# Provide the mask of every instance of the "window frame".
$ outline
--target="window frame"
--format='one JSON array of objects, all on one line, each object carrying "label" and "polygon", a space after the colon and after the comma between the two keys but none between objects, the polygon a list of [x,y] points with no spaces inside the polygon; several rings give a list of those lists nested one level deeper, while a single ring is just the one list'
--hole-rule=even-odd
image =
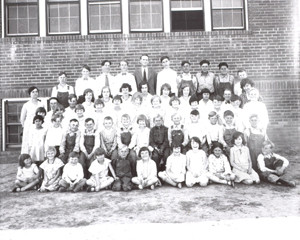
[{"label": "window frame", "polygon": [[[27,2],[19,3],[15,2],[13,3],[8,3],[6,2],[8,1],[4,0],[4,8],[2,12],[4,17],[4,23],[2,27],[4,28],[4,36],[7,37],[35,37],[40,35],[40,16],[39,12],[40,4],[39,0],[36,1],[36,3],[32,2]],[[21,6],[36,5],[37,7],[37,33],[33,34],[32,33],[18,34],[9,34],[8,31],[9,27],[8,22],[8,6]]]},{"label": "window frame", "polygon": [[[173,32],[189,32],[202,31],[200,32],[206,31],[205,26],[206,22],[205,21],[205,0],[202,0],[202,4],[203,18],[203,29],[201,30],[197,29],[193,30],[194,29],[180,30],[173,30],[172,25],[172,8],[171,4],[172,0],[169,0],[170,10],[170,31]],[[189,9],[198,9],[196,10],[190,10],[193,11],[199,11],[199,8],[180,8],[182,9],[186,9],[184,10],[180,10],[183,11],[189,11]]]},{"label": "window frame", "polygon": [[[247,28],[247,22],[246,15],[247,15],[246,11],[247,9],[246,4],[247,4],[246,0],[242,0],[243,2],[243,7],[241,8],[223,8],[213,9],[213,0],[209,0],[211,1],[211,30],[214,31],[238,30],[246,30]],[[213,10],[222,10],[225,9],[242,9],[243,11],[243,27],[224,27],[214,28],[213,23]]]},{"label": "window frame", "polygon": [[53,4],[62,3],[66,3],[64,4],[70,3],[74,3],[76,2],[71,0],[69,1],[61,1],[49,2],[52,0],[46,0],[45,6],[46,8],[46,15],[45,13],[46,21],[46,36],[55,36],[72,35],[81,35],[81,1],[79,0],[77,0],[79,9],[79,17],[78,15],[79,21],[79,31],[75,33],[70,32],[70,33],[65,32],[59,33],[50,33],[49,30],[49,8],[48,6]]},{"label": "window frame", "polygon": [[137,30],[132,30],[131,26],[131,22],[130,20],[131,16],[130,7],[131,0],[128,0],[128,21],[129,33],[141,33],[164,32],[164,5],[163,0],[159,0],[161,5],[161,7],[162,13],[161,11],[162,19],[162,29],[160,30],[151,30],[147,29],[145,30],[141,29]]},{"label": "window frame", "polygon": [[123,16],[123,10],[122,12],[123,5],[122,0],[116,0],[106,1],[109,2],[119,2],[120,6],[120,32],[119,30],[117,31],[114,30],[104,31],[91,32],[90,29],[90,15],[89,4],[93,2],[89,0],[87,0],[87,31],[88,35],[101,34],[112,34],[123,33],[123,20],[122,22]]}]

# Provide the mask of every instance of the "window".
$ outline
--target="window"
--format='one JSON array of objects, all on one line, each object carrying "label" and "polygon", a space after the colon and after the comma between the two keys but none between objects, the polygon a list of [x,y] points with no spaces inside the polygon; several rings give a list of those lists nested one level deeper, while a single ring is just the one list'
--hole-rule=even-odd
[{"label": "window", "polygon": [[6,28],[6,36],[25,35],[38,35],[39,30],[38,21],[38,0],[5,0]]},{"label": "window", "polygon": [[212,19],[213,29],[243,29],[245,28],[244,5],[244,0],[212,0]]},{"label": "window", "polygon": [[147,31],[161,31],[163,30],[162,25],[163,27],[162,20],[162,1],[160,0],[130,0],[130,30],[134,32]]},{"label": "window", "polygon": [[48,29],[47,27],[48,34],[52,35],[57,34],[80,34],[80,7],[79,0],[66,0],[62,1],[54,0],[47,0],[47,23]]},{"label": "window", "polygon": [[204,30],[204,20],[203,5],[203,1],[201,0],[171,0],[171,23],[172,31],[198,30]]},{"label": "window", "polygon": [[88,6],[89,14],[89,32],[91,33],[114,32],[121,32],[121,6],[120,1],[103,1],[89,0]]}]

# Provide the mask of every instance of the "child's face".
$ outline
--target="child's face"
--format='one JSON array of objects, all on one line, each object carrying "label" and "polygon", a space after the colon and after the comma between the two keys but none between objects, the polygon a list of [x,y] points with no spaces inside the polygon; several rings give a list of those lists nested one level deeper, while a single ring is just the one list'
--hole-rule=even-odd
[{"label": "child's face", "polygon": [[230,115],[229,115],[224,118],[226,123],[226,124],[231,125],[233,122],[233,117]]},{"label": "child's face", "polygon": [[257,101],[259,97],[257,91],[254,91],[252,90],[249,95],[250,100],[253,101]]},{"label": "child's face", "polygon": [[217,115],[213,116],[209,118],[211,124],[214,125],[217,123],[218,119]]},{"label": "child's face", "polygon": [[203,93],[202,96],[203,96],[203,100],[209,100],[210,94],[208,93]]},{"label": "child's face", "polygon": [[199,119],[199,115],[190,114],[190,118],[192,123],[197,123]]},{"label": "child's face", "polygon": [[66,82],[66,76],[63,74],[59,76],[58,79],[60,84],[65,84]]},{"label": "child's face", "polygon": [[162,95],[165,96],[169,96],[170,92],[171,91],[167,88],[164,88],[162,91]]},{"label": "child's face", "polygon": [[222,66],[220,69],[221,74],[225,75],[226,73],[227,75],[228,70],[229,69],[225,66]]},{"label": "child's face", "polygon": [[160,100],[158,98],[154,98],[152,102],[152,106],[155,108],[160,106]]},{"label": "child's face", "polygon": [[140,154],[142,159],[144,160],[148,160],[149,158],[149,152],[147,151],[142,151]]},{"label": "child's face", "polygon": [[115,99],[113,102],[115,106],[120,106],[121,102],[119,99]]},{"label": "child's face", "polygon": [[54,99],[50,100],[50,104],[49,102],[51,110],[54,111],[57,107],[57,101]]},{"label": "child's face", "polygon": [[47,151],[46,155],[48,159],[52,160],[53,158],[54,160],[55,155],[54,151]]},{"label": "child's face", "polygon": [[214,154],[217,158],[221,156],[222,152],[222,149],[218,147],[214,149],[213,152]]},{"label": "child's face", "polygon": [[240,72],[239,71],[238,76],[240,80],[247,78],[247,73],[244,71]]},{"label": "child's face", "polygon": [[254,117],[250,118],[249,122],[250,120],[250,123],[251,127],[256,128],[258,124],[258,118],[257,117]]},{"label": "child's face", "polygon": [[245,92],[246,90],[247,94],[252,88],[251,84],[247,83],[246,83],[243,89],[244,89]]},{"label": "child's face", "polygon": [[104,98],[108,98],[110,94],[110,92],[108,88],[104,88],[102,91],[102,95]]},{"label": "child's face", "polygon": [[91,102],[92,100],[93,94],[91,92],[87,92],[85,95],[85,99],[87,102]]},{"label": "child's face", "polygon": [[28,158],[24,160],[24,163],[25,167],[30,167],[32,163],[32,159],[30,158]]},{"label": "child's face", "polygon": [[142,85],[141,88],[141,92],[144,93],[148,93],[148,87],[145,83],[145,85]]},{"label": "child's face", "polygon": [[42,121],[38,119],[36,119],[34,123],[35,123],[36,128],[41,128],[42,125]]},{"label": "child's face", "polygon": [[110,120],[104,120],[104,124],[103,122],[105,128],[107,129],[111,129],[111,128],[113,124],[114,123]]},{"label": "child's face", "polygon": [[193,140],[192,139],[191,144],[192,149],[199,149],[199,143]]},{"label": "child's face", "polygon": [[182,71],[185,73],[189,73],[190,71],[190,65],[187,63],[185,63],[182,67]]},{"label": "child's face", "polygon": [[190,89],[189,87],[185,87],[183,90],[183,96],[187,97],[188,95],[189,97]]},{"label": "child's face", "polygon": [[179,147],[174,147],[173,150],[173,154],[175,155],[179,155],[181,150],[181,148]]},{"label": "child's face", "polygon": [[85,126],[88,131],[90,131],[94,129],[94,125],[96,125],[91,121],[89,121],[85,123]]},{"label": "child's face", "polygon": [[162,124],[162,119],[160,118],[155,118],[154,122],[155,126],[156,126],[160,127]]},{"label": "child's face", "polygon": [[162,62],[162,63],[163,68],[167,68],[170,66],[170,62],[169,59],[165,58]]},{"label": "child's face", "polygon": [[76,157],[70,157],[69,159],[69,163],[72,165],[76,165],[78,162],[78,158]]},{"label": "child's face", "polygon": [[56,118],[52,123],[53,123],[53,127],[57,128],[58,127],[59,127],[61,123],[61,119],[60,118]]},{"label": "child's face", "polygon": [[77,108],[76,113],[78,117],[82,117],[84,113],[84,110],[82,109],[78,109]]},{"label": "child's face", "polygon": [[78,130],[79,124],[80,123],[76,122],[72,121],[73,122],[70,122],[69,126],[71,131],[74,132],[76,132]]},{"label": "child's face", "polygon": [[46,114],[43,112],[38,112],[37,115],[42,116],[44,118]]},{"label": "child's face", "polygon": [[234,140],[235,145],[238,146],[242,146],[242,141],[243,143],[242,138],[240,135],[239,137]]},{"label": "child's face", "polygon": [[198,101],[194,101],[190,103],[192,109],[197,109],[199,104],[198,105]]},{"label": "child's face", "polygon": [[127,72],[128,68],[127,63],[122,61],[121,63],[120,61],[120,68],[121,72]]},{"label": "child's face", "polygon": [[129,93],[129,89],[127,88],[123,88],[121,89],[122,91],[123,96],[124,95],[128,95]]},{"label": "child's face", "polygon": [[77,102],[76,98],[71,98],[73,99],[69,99],[68,101],[70,108],[74,108],[76,106]]},{"label": "child's face", "polygon": [[130,124],[130,120],[126,117],[122,117],[121,120],[121,124],[122,122],[123,126],[128,126]]},{"label": "child's face", "polygon": [[226,101],[230,101],[232,95],[230,91],[224,91],[224,92],[223,96]]},{"label": "child's face", "polygon": [[272,146],[270,145],[265,145],[262,149],[262,153],[265,155],[271,154],[272,152]]},{"label": "child's face", "polygon": [[179,115],[175,115],[175,117],[174,115],[172,119],[175,125],[179,125],[181,120],[181,117]]},{"label": "child's face", "polygon": [[178,108],[180,104],[178,100],[175,100],[171,102],[172,107],[174,108]]},{"label": "child's face", "polygon": [[97,154],[96,159],[99,163],[103,163],[105,158],[105,156],[103,153],[102,155],[98,155]]},{"label": "child's face", "polygon": [[240,100],[236,100],[236,101],[230,103],[233,105],[233,106],[238,108],[240,106],[241,102]]},{"label": "child's face", "polygon": [[203,63],[200,68],[201,68],[201,71],[205,73],[207,73],[209,68],[209,65],[207,63]]},{"label": "child's face", "polygon": [[214,101],[213,99],[213,102],[214,108],[219,109],[221,107],[222,101],[219,101],[215,99]]},{"label": "child's face", "polygon": [[120,149],[119,150],[118,152],[120,157],[124,159],[126,158],[129,152],[129,151],[127,147],[124,147]]},{"label": "child's face", "polygon": [[103,108],[104,107],[103,104],[96,104],[95,107],[96,112],[97,111],[101,111]]},{"label": "child's face", "polygon": [[141,105],[141,100],[138,96],[137,99],[136,97],[134,101],[135,105]]},{"label": "child's face", "polygon": [[88,78],[89,76],[89,70],[88,70],[85,68],[83,68],[81,74],[82,72],[82,77],[84,78]]},{"label": "child's face", "polygon": [[139,123],[138,121],[139,128],[145,128],[146,126],[146,122],[143,120],[139,120]]}]

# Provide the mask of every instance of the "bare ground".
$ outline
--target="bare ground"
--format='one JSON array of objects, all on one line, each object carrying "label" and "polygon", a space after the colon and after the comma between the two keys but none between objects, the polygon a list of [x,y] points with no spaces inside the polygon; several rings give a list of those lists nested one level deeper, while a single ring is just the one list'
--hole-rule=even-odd
[{"label": "bare ground", "polygon": [[210,221],[283,217],[300,217],[300,157],[289,152],[289,156],[281,154],[289,158],[291,174],[297,184],[296,188],[276,186],[265,183],[253,186],[237,185],[234,189],[228,186],[212,184],[205,188],[195,187],[178,189],[165,185],[152,191],[148,190],[127,192],[120,192],[104,191],[97,193],[91,193],[81,192],[76,194],[70,193],[40,193],[32,191],[21,193],[13,193],[9,192],[15,177],[17,167],[17,163],[0,165],[0,191],[1,209],[0,230],[19,229],[38,229],[92,226],[106,223],[110,224],[163,223],[196,223]]}]

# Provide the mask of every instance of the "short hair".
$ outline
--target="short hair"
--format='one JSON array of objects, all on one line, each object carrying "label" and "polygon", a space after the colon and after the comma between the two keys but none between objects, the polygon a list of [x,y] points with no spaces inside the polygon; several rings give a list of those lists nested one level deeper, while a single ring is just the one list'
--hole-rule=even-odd
[{"label": "short hair", "polygon": [[121,118],[122,120],[122,118],[126,118],[130,120],[131,119],[129,114],[126,113],[122,115]]},{"label": "short hair", "polygon": [[119,63],[119,67],[121,64],[121,62],[125,62],[127,65],[128,67],[129,63],[127,60],[121,60]]},{"label": "short hair", "polygon": [[157,98],[158,98],[160,103],[161,103],[161,99],[160,96],[156,95],[153,95],[151,99],[151,105],[153,101],[153,100]]},{"label": "short hair", "polygon": [[148,54],[141,54],[140,56],[140,60],[143,56],[145,56],[149,58]]},{"label": "short hair", "polygon": [[216,116],[218,114],[214,111],[211,111],[208,115],[208,119],[210,119],[212,117]]},{"label": "short hair", "polygon": [[113,123],[113,118],[111,116],[107,116],[103,118],[105,119],[103,120],[112,121]]},{"label": "short hair", "polygon": [[213,100],[222,101],[223,101],[223,98],[219,95],[217,95],[213,97]]},{"label": "short hair", "polygon": [[84,90],[83,95],[84,96],[88,93],[92,93],[92,103],[94,100],[94,93],[92,89],[88,88]]},{"label": "short hair", "polygon": [[58,117],[61,121],[63,117],[61,114],[59,114],[56,113],[52,115],[51,118],[51,122],[57,121],[56,120]]},{"label": "short hair", "polygon": [[227,110],[225,111],[223,117],[224,115],[224,118],[228,116],[230,116],[234,117],[234,113],[230,110]]},{"label": "short hair", "polygon": [[214,149],[219,148],[222,150],[223,153],[223,144],[222,144],[219,142],[214,142],[212,145],[212,151],[213,153]]},{"label": "short hair", "polygon": [[170,59],[168,56],[163,56],[160,58],[160,62],[161,62],[165,59],[171,60]]},{"label": "short hair", "polygon": [[244,136],[245,135],[241,132],[238,131],[234,133],[231,140],[231,143],[234,144],[236,139],[239,137],[243,138],[242,139],[242,144],[245,145],[246,144]]},{"label": "short hair", "polygon": [[245,72],[247,71],[243,68],[241,68],[237,70],[237,74],[241,72]]},{"label": "short hair", "polygon": [[103,98],[103,90],[107,88],[109,91],[109,97],[113,98],[112,97],[111,90],[109,86],[104,86],[103,88],[102,86],[101,93],[98,97],[101,98]]},{"label": "short hair", "polygon": [[262,144],[262,148],[268,145],[272,146],[271,147],[272,150],[275,146],[274,143],[269,140],[265,140]]},{"label": "short hair", "polygon": [[139,100],[140,98],[141,103],[143,101],[143,97],[141,93],[139,92],[135,92],[132,97],[132,102],[136,101],[134,100],[138,98]]},{"label": "short hair", "polygon": [[57,97],[50,97],[48,100],[50,104],[51,99],[52,100],[56,100],[58,103],[59,101]]},{"label": "short hair", "polygon": [[199,62],[200,66],[201,66],[206,63],[206,64],[210,65],[210,62],[207,60],[202,60],[201,62],[200,60],[200,64]]},{"label": "short hair", "polygon": [[156,118],[161,118],[159,119],[163,120],[163,116],[162,116],[159,114],[158,114],[153,117],[153,121],[155,121]]},{"label": "short hair", "polygon": [[249,115],[249,120],[250,120],[254,117],[259,118],[258,114],[254,113]]},{"label": "short hair", "polygon": [[44,122],[44,118],[42,116],[38,115],[34,116],[33,120],[33,124],[34,124],[36,120],[40,120],[43,124]]},{"label": "short hair", "polygon": [[259,94],[259,90],[257,88],[253,88],[249,91],[252,92],[253,92],[253,91],[257,93],[258,96]]},{"label": "short hair", "polygon": [[63,111],[64,113],[65,109],[64,106],[62,104],[58,103],[57,106],[57,107],[54,112],[55,113],[59,111]]},{"label": "short hair", "polygon": [[85,111],[85,109],[83,105],[81,104],[77,104],[75,107],[75,113],[77,110],[81,110]]},{"label": "short hair", "polygon": [[33,86],[31,87],[29,87],[27,91],[29,95],[30,95],[32,91],[36,89],[39,93],[39,89],[37,87]]},{"label": "short hair", "polygon": [[108,62],[110,66],[112,64],[111,61],[107,60],[103,60],[101,63],[101,66],[104,66],[106,62]]},{"label": "short hair", "polygon": [[143,81],[138,84],[138,91],[139,89],[140,93],[143,85],[147,85],[148,91],[149,93],[149,86],[148,82],[143,80]]},{"label": "short hair", "polygon": [[181,120],[182,118],[182,116],[178,113],[177,112],[171,115],[171,119],[172,121],[175,116],[179,116]]},{"label": "short hair", "polygon": [[223,95],[225,91],[229,91],[232,95],[232,90],[228,88],[225,88],[223,93]]},{"label": "short hair", "polygon": [[74,118],[70,120],[69,123],[74,122],[80,123],[79,122],[76,118]]},{"label": "short hair", "polygon": [[181,84],[178,90],[181,95],[183,95],[183,89],[187,87],[189,88],[189,96],[190,96],[192,92],[191,89],[191,85],[188,83],[182,83],[182,86]]},{"label": "short hair", "polygon": [[170,92],[169,94],[170,96],[171,90],[171,85],[167,83],[165,83],[161,86],[160,91],[160,95],[162,95],[163,89],[167,88]]},{"label": "short hair", "polygon": [[244,88],[246,84],[250,84],[252,88],[253,86],[254,88],[255,83],[254,85],[254,81],[248,78],[244,78],[246,79],[242,79],[240,83],[241,88],[243,89]]},{"label": "short hair", "polygon": [[114,95],[112,102],[115,102],[113,101],[118,100],[122,103],[123,102],[121,96],[120,95],[116,95],[115,97]]},{"label": "short hair", "polygon": [[35,115],[36,115],[41,112],[47,114],[47,112],[45,108],[43,107],[38,107],[36,110]]},{"label": "short hair", "polygon": [[221,62],[221,64],[220,62],[218,66],[219,68],[220,70],[222,66],[226,66],[228,69],[228,64],[225,62]]},{"label": "short hair", "polygon": [[96,156],[105,155],[105,153],[106,153],[104,149],[99,147],[100,148],[96,148],[94,154],[95,158]]},{"label": "short hair", "polygon": [[143,121],[147,122],[147,118],[144,114],[140,114],[137,118],[137,123],[138,125],[139,121]]},{"label": "short hair", "polygon": [[200,95],[204,95],[202,94],[207,93],[211,94],[210,90],[207,88],[203,88],[200,93]]},{"label": "short hair", "polygon": [[74,151],[73,151],[69,153],[68,159],[73,158],[78,158],[79,160],[79,153],[78,153]]},{"label": "short hair", "polygon": [[132,89],[131,85],[127,83],[123,83],[120,88],[119,91],[119,93],[120,91],[121,93],[123,88],[128,88],[129,92],[133,91],[132,90]]},{"label": "short hair", "polygon": [[199,115],[199,111],[194,109],[195,110],[193,110],[189,113],[192,115],[198,116]]},{"label": "short hair", "polygon": [[52,153],[53,151],[55,156],[57,152],[57,151],[55,147],[53,146],[49,146],[46,151],[46,153],[51,151]]},{"label": "short hair", "polygon": [[189,61],[185,60],[181,62],[181,66],[184,66],[186,64],[191,65],[191,63]]},{"label": "short hair", "polygon": [[192,148],[191,145],[192,140],[198,143],[199,145],[199,150],[201,147],[201,142],[199,138],[195,136],[191,138],[189,143],[191,148]]},{"label": "short hair", "polygon": [[29,154],[23,153],[24,154],[20,154],[18,158],[18,162],[20,167],[23,168],[25,165],[24,161],[29,158],[31,159],[31,156]]},{"label": "short hair", "polygon": [[88,65],[84,64],[81,69],[83,70],[84,69],[88,70],[90,73],[91,69]]},{"label": "short hair", "polygon": [[192,104],[190,103],[197,101],[195,102],[199,103],[199,100],[196,94],[194,94],[190,97],[189,102],[190,106]]},{"label": "short hair", "polygon": [[178,101],[180,105],[181,101],[180,100],[177,96],[172,96],[169,101],[169,104],[171,107],[172,103],[172,102],[177,101]]},{"label": "short hair", "polygon": [[68,99],[69,100],[73,100],[71,99],[75,98],[77,102],[77,96],[74,94],[69,94]]},{"label": "short hair", "polygon": [[87,122],[92,121],[94,124],[95,122],[93,118],[86,118],[85,121],[85,123],[89,123]]},{"label": "short hair", "polygon": [[97,105],[101,105],[99,104],[103,105],[103,108],[105,106],[104,102],[99,98],[97,99],[96,99],[94,103],[94,107]]},{"label": "short hair", "polygon": [[182,146],[181,143],[177,141],[173,141],[171,144],[171,149],[178,148],[180,148],[181,150]]},{"label": "short hair", "polygon": [[61,71],[58,73],[58,77],[59,76],[65,75],[67,78],[67,73],[65,71]]},{"label": "short hair", "polygon": [[149,151],[148,147],[143,147],[141,148],[140,149],[138,155],[138,157],[141,157],[141,152],[146,151],[149,153],[149,157],[150,155],[150,149]]}]

